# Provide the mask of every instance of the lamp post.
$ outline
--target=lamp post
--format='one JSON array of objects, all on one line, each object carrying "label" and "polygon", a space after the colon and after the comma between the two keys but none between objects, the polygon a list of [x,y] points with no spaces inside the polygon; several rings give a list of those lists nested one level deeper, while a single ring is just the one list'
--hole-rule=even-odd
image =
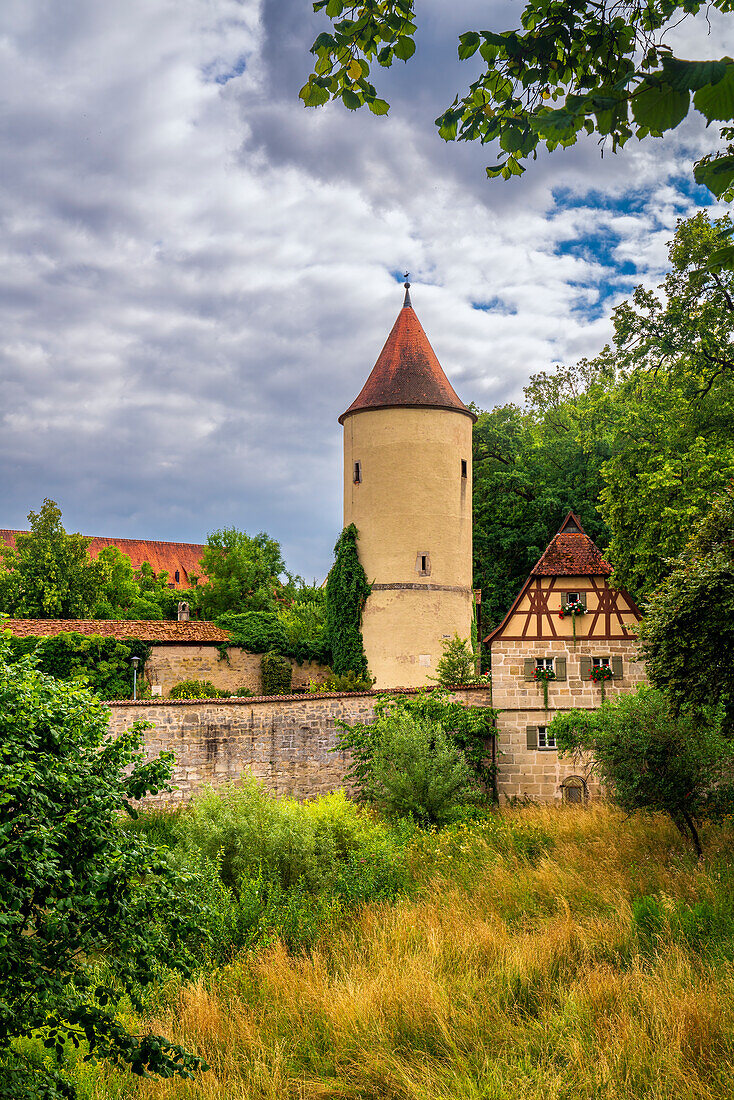
[{"label": "lamp post", "polygon": [[140,658],[138,657],[131,658],[131,663],[133,667],[133,700],[136,700],[137,696],[137,671]]}]

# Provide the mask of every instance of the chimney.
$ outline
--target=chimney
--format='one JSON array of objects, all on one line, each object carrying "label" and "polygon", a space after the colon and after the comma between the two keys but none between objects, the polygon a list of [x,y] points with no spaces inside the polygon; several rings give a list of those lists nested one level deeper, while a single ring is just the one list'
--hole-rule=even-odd
[{"label": "chimney", "polygon": [[182,601],[178,603],[177,620],[180,622],[187,622],[190,618],[190,606],[188,602]]}]

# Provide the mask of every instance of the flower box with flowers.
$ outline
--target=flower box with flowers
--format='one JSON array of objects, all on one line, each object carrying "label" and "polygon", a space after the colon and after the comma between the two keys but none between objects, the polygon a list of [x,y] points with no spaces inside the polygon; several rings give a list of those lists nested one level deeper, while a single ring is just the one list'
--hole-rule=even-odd
[{"label": "flower box with flowers", "polygon": [[536,667],[534,671],[534,681],[542,683],[543,687],[544,705],[546,710],[548,707],[548,682],[556,679],[556,674],[552,668],[548,668]]},{"label": "flower box with flowers", "polygon": [[570,615],[572,620],[573,645],[575,649],[576,643],[576,620],[577,616],[585,614],[586,609],[583,603],[579,600],[568,602],[561,609],[558,616],[562,619]]},{"label": "flower box with flowers", "polygon": [[606,665],[595,665],[591,668],[589,677],[591,681],[601,684],[601,694],[602,702],[605,701],[605,682],[613,679],[613,673],[611,668]]}]

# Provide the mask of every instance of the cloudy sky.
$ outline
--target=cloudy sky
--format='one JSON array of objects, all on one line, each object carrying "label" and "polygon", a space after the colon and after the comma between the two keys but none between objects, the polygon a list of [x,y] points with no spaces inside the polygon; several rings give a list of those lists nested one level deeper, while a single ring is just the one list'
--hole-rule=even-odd
[{"label": "cloudy sky", "polygon": [[[209,530],[232,525],[280,539],[290,568],[310,578],[324,576],[341,522],[341,430],[337,422],[371,369],[401,304],[400,271],[411,271],[413,304],[445,369],[463,399],[485,408],[521,397],[530,373],[598,351],[609,335],[608,312],[637,282],[658,282],[676,220],[708,200],[690,181],[690,163],[712,140],[690,121],[664,141],[649,140],[601,161],[594,142],[538,160],[520,181],[486,181],[487,149],[441,142],[432,121],[473,77],[472,64],[456,61],[457,34],[479,26],[502,30],[516,25],[521,6],[498,0],[421,0],[417,56],[380,76],[380,91],[393,105],[388,119],[336,106],[306,111],[296,96],[310,69],[308,48],[321,27],[305,0],[5,0],[0,9],[0,527],[21,527],[46,496],[59,501],[67,529],[108,536],[204,541]],[[717,17],[708,36],[705,19],[675,31],[685,57],[734,55],[734,20]]]}]

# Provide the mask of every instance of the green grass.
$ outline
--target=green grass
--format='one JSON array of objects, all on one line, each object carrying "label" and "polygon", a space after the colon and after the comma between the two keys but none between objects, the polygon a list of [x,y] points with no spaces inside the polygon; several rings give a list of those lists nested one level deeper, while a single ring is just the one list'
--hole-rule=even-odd
[{"label": "green grass", "polygon": [[734,1096],[734,883],[730,858],[734,822],[703,831],[707,857],[698,865],[663,818],[626,819],[606,807],[588,808],[522,808],[436,833],[416,833],[403,847],[408,886],[403,896],[330,912],[323,935],[313,929],[308,950],[289,951],[280,940],[258,950],[239,953],[229,965],[203,972],[195,983],[169,985],[140,1026],[154,1028],[202,1055],[213,1067],[194,1082],[140,1080],[117,1068],[80,1064],[77,1075],[82,1100],[202,1098],[208,1100],[345,1098],[380,1100],[712,1100]]}]

